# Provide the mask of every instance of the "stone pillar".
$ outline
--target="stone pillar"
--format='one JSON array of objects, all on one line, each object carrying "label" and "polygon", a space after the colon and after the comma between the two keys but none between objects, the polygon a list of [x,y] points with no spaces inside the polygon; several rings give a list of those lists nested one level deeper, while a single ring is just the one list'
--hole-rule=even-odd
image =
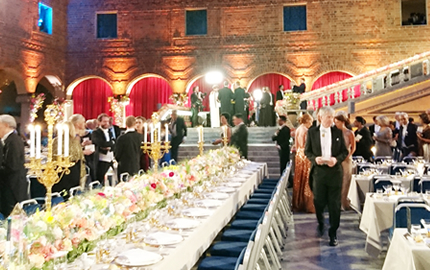
[{"label": "stone pillar", "polygon": [[24,135],[26,131],[26,127],[29,123],[31,98],[31,94],[21,94],[17,96],[16,101],[16,102],[21,104],[21,115],[19,123],[20,123],[20,127],[19,132]]}]

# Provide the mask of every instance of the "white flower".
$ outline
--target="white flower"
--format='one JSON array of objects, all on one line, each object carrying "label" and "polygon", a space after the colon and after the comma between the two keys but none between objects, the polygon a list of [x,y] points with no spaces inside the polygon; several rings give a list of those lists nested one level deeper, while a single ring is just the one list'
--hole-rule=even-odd
[{"label": "white flower", "polygon": [[57,238],[57,240],[62,238],[63,236],[63,232],[57,225],[53,230],[53,234],[55,238],[56,240]]},{"label": "white flower", "polygon": [[30,265],[31,263],[32,267],[38,268],[42,268],[45,261],[44,257],[40,254],[30,254],[29,257]]},{"label": "white flower", "polygon": [[38,221],[35,225],[41,229],[39,230],[46,231],[48,229],[47,226],[47,224],[43,221],[39,220],[41,221]]}]

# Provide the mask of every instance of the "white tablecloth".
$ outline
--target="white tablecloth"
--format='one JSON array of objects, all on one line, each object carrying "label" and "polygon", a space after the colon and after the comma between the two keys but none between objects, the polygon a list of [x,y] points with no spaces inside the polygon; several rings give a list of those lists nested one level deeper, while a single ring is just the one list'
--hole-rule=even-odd
[{"label": "white tablecloth", "polygon": [[[238,210],[248,199],[258,185],[267,174],[267,163],[250,163],[247,168],[252,169],[253,173],[249,175],[246,181],[237,189],[235,193],[229,194],[228,199],[222,201],[222,205],[215,209],[211,215],[205,218],[198,219],[201,223],[188,234],[184,237],[184,241],[174,246],[167,249],[167,255],[163,255],[163,260],[153,265],[145,267],[145,270],[180,270],[191,269],[199,259],[203,253],[211,244],[220,231],[225,227]],[[90,269],[95,270],[104,269],[102,265],[97,265]],[[238,174],[240,174],[244,171],[239,171]],[[117,236],[119,240],[121,236]]]},{"label": "white tablecloth", "polygon": [[395,229],[391,243],[382,269],[385,270],[426,270],[430,269],[430,248],[423,243],[416,243],[410,238],[407,239],[403,236],[407,233],[407,229]]}]

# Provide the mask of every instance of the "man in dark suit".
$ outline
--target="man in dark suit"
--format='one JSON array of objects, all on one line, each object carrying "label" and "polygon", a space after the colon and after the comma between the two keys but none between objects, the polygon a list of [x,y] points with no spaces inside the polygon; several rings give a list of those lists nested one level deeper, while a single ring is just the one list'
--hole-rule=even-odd
[{"label": "man in dark suit", "polygon": [[321,119],[321,124],[320,126],[309,129],[305,147],[305,154],[311,162],[311,167],[309,179],[309,183],[314,195],[314,202],[318,224],[318,232],[321,237],[324,232],[324,217],[323,213],[326,205],[328,206],[330,224],[329,235],[330,239],[329,246],[335,246],[338,244],[337,239],[337,231],[340,222],[341,202],[341,195],[343,175],[342,163],[348,154],[343,137],[342,131],[333,126],[334,110],[329,107],[322,107],[319,112]]},{"label": "man in dark suit", "polygon": [[280,127],[275,133],[272,137],[272,141],[276,141],[276,145],[278,149],[280,158],[280,172],[281,176],[286,167],[290,159],[290,129],[286,126],[286,122],[287,120],[285,116],[281,115],[278,119],[278,123]]},{"label": "man in dark suit", "polygon": [[399,118],[400,125],[398,137],[397,146],[401,151],[402,156],[400,159],[407,156],[416,156],[418,152],[417,129],[416,125],[408,122],[408,116],[406,113],[402,113]]},{"label": "man in dark suit", "polygon": [[[299,86],[295,85],[293,87],[293,93],[297,93],[301,94],[305,93],[306,89],[305,81],[304,78],[301,78],[300,80],[300,84]],[[302,110],[306,110],[307,108],[307,101],[303,101],[300,103],[300,107]]]},{"label": "man in dark suit", "polygon": [[109,132],[110,132],[113,139],[115,140],[120,136],[122,132],[120,127],[119,126],[114,124],[113,122],[113,118],[111,117],[109,117],[109,125],[110,123]]},{"label": "man in dark suit", "polygon": [[96,178],[104,185],[104,177],[106,173],[113,164],[114,157],[114,153],[115,141],[113,137],[113,132],[110,132],[110,126],[109,115],[103,113],[98,116],[99,127],[92,132],[91,139],[95,146],[96,150],[95,154],[96,172]]},{"label": "man in dark suit", "polygon": [[114,151],[115,157],[118,163],[118,177],[123,173],[127,173],[131,175],[137,174],[140,168],[140,158],[142,150],[141,145],[143,140],[143,136],[137,132],[135,128],[136,122],[136,118],[133,116],[128,116],[126,119],[126,126],[127,128],[124,134],[120,136],[117,140],[116,146]]},{"label": "man in dark suit", "polygon": [[373,155],[371,151],[372,143],[373,145],[372,137],[369,130],[368,130],[366,126],[365,127],[366,122],[364,118],[360,116],[357,116],[354,121],[354,125],[357,129],[355,132],[356,148],[355,153],[354,151],[353,156],[359,156],[363,157],[366,161],[371,161],[371,159]]},{"label": "man in dark suit", "polygon": [[1,213],[6,217],[10,214],[16,204],[24,200],[28,199],[26,176],[26,170],[24,166],[25,159],[24,156],[24,144],[20,137],[16,131],[16,121],[12,116],[3,114],[5,115],[0,115],[0,135],[3,152],[2,151],[3,161],[0,168],[0,177],[1,209]]},{"label": "man in dark suit", "polygon": [[171,145],[171,158],[177,162],[178,162],[178,151],[179,145],[183,142],[187,135],[187,128],[186,126],[183,118],[177,116],[177,111],[173,110],[171,114],[171,117],[169,125],[169,131],[172,136]]},{"label": "man in dark suit", "polygon": [[233,99],[234,101],[234,94],[228,86],[230,84],[226,81],[224,82],[224,86],[223,88],[219,90],[218,97],[221,107],[221,114],[224,113],[228,113],[231,115],[235,114],[234,113],[234,108],[232,102]]},{"label": "man in dark suit", "polygon": [[230,145],[231,145],[235,147],[239,150],[241,157],[248,158],[248,133],[246,125],[244,124],[243,117],[241,114],[237,114],[233,116],[233,121],[235,126],[232,136],[231,134]]},{"label": "man in dark suit", "polygon": [[276,94],[276,101],[281,100],[285,99],[284,98],[284,87],[283,85],[279,85],[279,89]]},{"label": "man in dark suit", "polygon": [[235,87],[236,87],[234,93],[234,100],[235,104],[234,105],[234,109],[236,114],[240,113],[243,116],[245,116],[245,91],[244,89],[240,87],[240,83],[238,82],[236,82]]}]

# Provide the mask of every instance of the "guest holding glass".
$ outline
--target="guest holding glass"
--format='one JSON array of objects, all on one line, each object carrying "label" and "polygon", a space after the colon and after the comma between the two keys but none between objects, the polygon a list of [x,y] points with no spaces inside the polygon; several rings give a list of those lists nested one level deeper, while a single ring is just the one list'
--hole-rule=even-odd
[{"label": "guest holding glass", "polygon": [[376,120],[379,127],[379,131],[375,132],[373,139],[375,142],[376,153],[374,154],[377,156],[389,156],[391,157],[393,153],[391,148],[392,136],[392,132],[389,126],[390,125],[388,117],[382,115],[378,116],[377,116],[375,120]]},{"label": "guest holding glass", "polygon": [[[228,143],[229,145],[232,132],[231,126],[229,125],[230,119],[230,115],[227,113],[222,113],[222,114],[220,118],[222,131],[223,131],[221,134],[221,139],[218,139],[212,142],[213,145],[217,145],[223,142],[224,135],[225,136],[227,136],[227,145]],[[227,135],[224,134],[224,130],[225,132],[226,130]]]},{"label": "guest holding glass", "polygon": [[424,158],[425,161],[428,162],[430,161],[430,119],[427,113],[421,113],[419,116],[422,127],[422,129],[418,130],[417,135],[417,137],[421,146],[421,153]]},{"label": "guest holding glass", "polygon": [[371,151],[371,148],[373,144],[372,136],[371,136],[370,132],[366,126],[365,127],[366,122],[364,118],[360,116],[356,116],[354,123],[354,126],[357,128],[355,132],[355,136],[356,148],[354,154],[353,152],[353,156],[359,156],[363,157],[366,161],[370,162],[373,155]]},{"label": "guest holding glass", "polygon": [[342,131],[345,143],[345,145],[348,150],[348,155],[342,163],[343,173],[343,177],[341,197],[341,204],[343,210],[351,210],[350,203],[347,197],[349,189],[352,176],[353,163],[352,162],[352,155],[355,151],[356,147],[355,136],[353,132],[346,127],[349,125],[349,120],[346,113],[344,111],[340,111],[336,113],[334,120],[336,127]]},{"label": "guest holding glass", "polygon": [[310,171],[311,163],[307,157],[306,157],[304,152],[308,130],[312,126],[313,119],[310,115],[306,113],[299,120],[300,126],[296,129],[295,134],[295,149],[296,147],[295,162],[294,176],[293,187],[293,210],[300,212],[315,213],[315,209],[313,199],[313,195],[309,185],[309,175]]}]

